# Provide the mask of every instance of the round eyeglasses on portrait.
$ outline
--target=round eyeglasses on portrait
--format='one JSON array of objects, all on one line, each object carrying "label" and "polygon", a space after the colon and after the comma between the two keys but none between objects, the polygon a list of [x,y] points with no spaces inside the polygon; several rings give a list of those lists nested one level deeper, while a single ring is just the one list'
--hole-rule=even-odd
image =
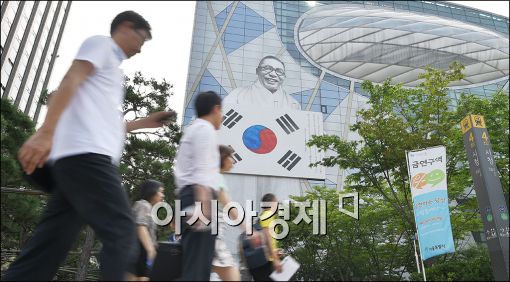
[{"label": "round eyeglasses on portrait", "polygon": [[285,76],[285,71],[281,68],[273,68],[273,67],[269,65],[259,66],[260,71],[264,74],[268,74],[274,71],[279,76]]}]

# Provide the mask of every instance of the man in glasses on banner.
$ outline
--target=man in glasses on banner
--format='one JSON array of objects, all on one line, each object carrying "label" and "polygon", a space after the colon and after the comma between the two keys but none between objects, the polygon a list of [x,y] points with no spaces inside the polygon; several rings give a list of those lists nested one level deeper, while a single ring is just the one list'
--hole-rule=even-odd
[{"label": "man in glasses on banner", "polygon": [[223,102],[225,104],[238,104],[254,106],[260,106],[300,110],[301,108],[300,104],[283,90],[282,85],[285,78],[285,65],[281,60],[274,56],[265,56],[260,62],[256,70],[258,78],[252,85],[236,88],[228,95],[226,97]]}]

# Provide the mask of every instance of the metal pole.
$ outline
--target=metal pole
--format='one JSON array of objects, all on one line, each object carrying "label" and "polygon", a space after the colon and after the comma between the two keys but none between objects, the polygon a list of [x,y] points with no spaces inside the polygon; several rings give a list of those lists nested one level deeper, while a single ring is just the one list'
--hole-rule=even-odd
[{"label": "metal pole", "polygon": [[417,250],[416,244],[416,240],[417,239],[413,238],[413,243],[414,247],[415,257],[418,273],[421,273],[419,260]]},{"label": "metal pole", "polygon": [[[426,277],[426,273],[424,263],[422,258],[421,262],[422,266],[422,270],[423,276],[424,281],[427,281]],[[421,256],[421,253],[420,254]]]},{"label": "metal pole", "polygon": [[[420,257],[422,268],[423,277],[424,281],[427,281],[426,278],[424,263],[422,258],[421,249],[420,250]],[[418,237],[415,238],[417,238],[418,246],[421,246],[419,245],[420,243],[418,239]]]}]

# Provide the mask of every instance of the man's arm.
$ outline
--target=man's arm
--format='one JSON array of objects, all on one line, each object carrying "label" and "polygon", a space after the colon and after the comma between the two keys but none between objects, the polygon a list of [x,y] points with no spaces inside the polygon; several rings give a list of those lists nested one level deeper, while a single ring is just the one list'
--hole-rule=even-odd
[{"label": "man's arm", "polygon": [[173,111],[164,112],[166,111],[162,111],[160,112],[155,112],[144,118],[126,122],[126,132],[130,132],[138,129],[147,128],[157,128],[162,126],[171,122],[175,122],[176,117],[176,113]]},{"label": "man's arm", "polygon": [[54,133],[59,119],[62,113],[68,105],[71,99],[82,82],[86,80],[89,75],[93,73],[94,67],[92,63],[82,60],[74,60],[72,64],[60,84],[57,91],[53,94],[49,102],[47,114],[44,122],[40,129],[34,134],[23,144],[18,153],[18,158],[24,170],[27,174],[31,174],[35,170],[36,166],[41,167],[46,160],[50,152]]}]

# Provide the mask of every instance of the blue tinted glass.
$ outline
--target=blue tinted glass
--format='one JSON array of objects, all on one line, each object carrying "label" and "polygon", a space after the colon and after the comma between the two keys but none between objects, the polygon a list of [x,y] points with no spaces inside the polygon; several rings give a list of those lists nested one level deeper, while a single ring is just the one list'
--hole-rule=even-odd
[{"label": "blue tinted glass", "polygon": [[311,107],[310,111],[317,112],[321,112],[321,108],[319,104],[313,104]]},{"label": "blue tinted glass", "polygon": [[341,102],[339,101],[341,100],[337,99],[321,98],[321,104],[324,105],[328,106],[335,107]]},{"label": "blue tinted glass", "polygon": [[245,20],[245,16],[240,14],[234,13],[231,19],[232,20],[240,21],[244,21]]},{"label": "blue tinted glass", "polygon": [[245,29],[245,36],[248,37],[257,37],[262,33],[259,31],[255,30]]},{"label": "blue tinted glass", "polygon": [[263,31],[263,24],[256,24],[247,22],[245,26],[246,29],[256,30],[261,31]]},{"label": "blue tinted glass", "polygon": [[226,33],[238,35],[244,35],[244,28],[233,27],[229,25],[226,30]]},{"label": "blue tinted glass", "polygon": [[240,35],[238,35],[226,33],[225,36],[225,42],[233,41],[235,42],[244,43],[244,36]]},{"label": "blue tinted glass", "polygon": [[258,24],[262,24],[264,21],[265,20],[261,17],[257,15],[253,16],[248,16],[247,14],[246,18],[246,22]]},{"label": "blue tinted glass", "polygon": [[420,7],[420,8],[422,7],[422,3],[418,1],[408,1],[408,5],[411,7]]},{"label": "blue tinted glass", "polygon": [[229,22],[229,27],[240,28],[244,28],[245,24],[244,25],[244,21],[240,21],[232,20]]}]

